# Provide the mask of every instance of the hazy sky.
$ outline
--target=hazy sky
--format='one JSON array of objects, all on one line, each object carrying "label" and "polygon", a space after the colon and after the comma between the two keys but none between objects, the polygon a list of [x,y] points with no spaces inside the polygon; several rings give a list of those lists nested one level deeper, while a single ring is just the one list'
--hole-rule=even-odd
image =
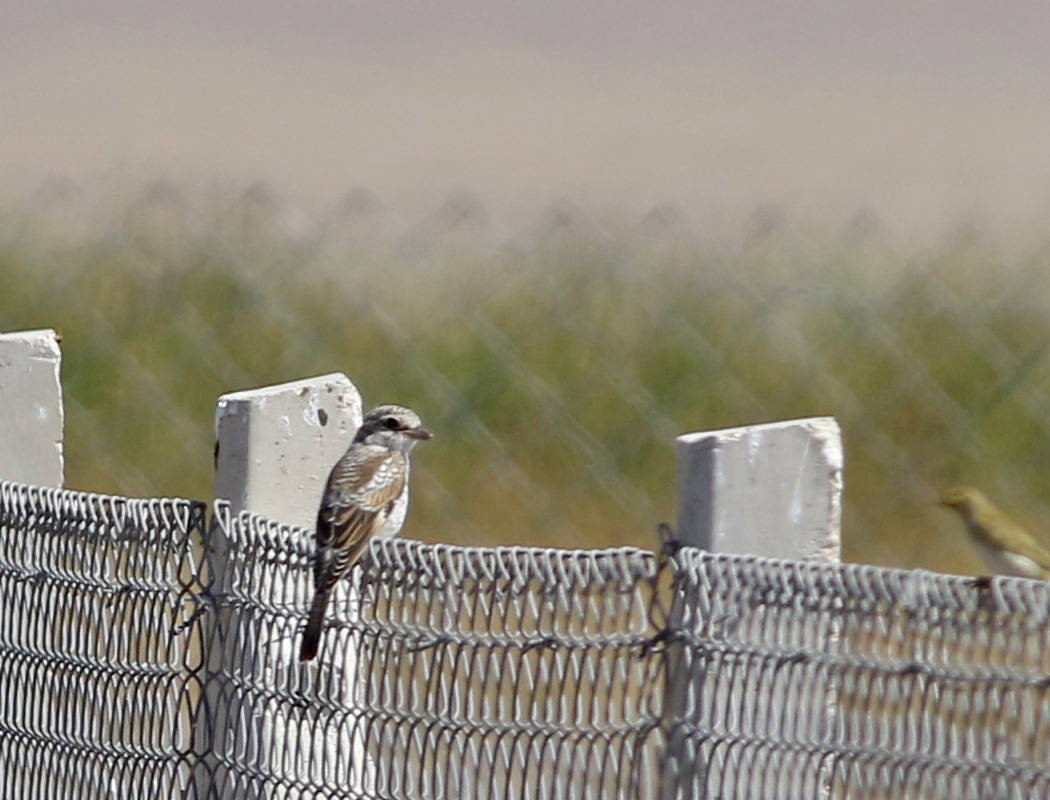
[{"label": "hazy sky", "polygon": [[26,187],[53,173],[89,182],[111,175],[267,182],[303,203],[329,203],[351,187],[366,186],[404,214],[422,213],[454,189],[473,191],[501,217],[528,214],[557,197],[597,211],[619,209],[634,213],[668,200],[691,214],[738,211],[768,200],[820,215],[868,205],[894,225],[923,225],[977,213],[1016,223],[1050,213],[1050,3],[989,4],[986,0],[730,4],[449,0],[423,3],[273,0],[163,3],[66,0],[37,4],[0,0],[0,175],[9,187]]}]

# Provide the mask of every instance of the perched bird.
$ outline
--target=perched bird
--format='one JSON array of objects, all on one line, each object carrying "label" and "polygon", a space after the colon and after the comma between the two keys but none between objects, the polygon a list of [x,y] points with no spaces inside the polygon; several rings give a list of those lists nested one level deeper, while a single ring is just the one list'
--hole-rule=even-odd
[{"label": "perched bird", "polygon": [[373,537],[395,537],[402,527],[407,511],[409,496],[409,454],[417,442],[431,438],[432,434],[424,428],[418,415],[410,409],[395,405],[384,405],[371,410],[365,417],[349,448],[333,468],[328,478],[319,509],[316,531],[317,551],[314,566],[315,593],[300,651],[300,661],[312,660],[317,654],[323,621],[330,593],[337,580],[347,573],[364,552]]},{"label": "perched bird", "polygon": [[1050,553],[1031,536],[1028,532],[999,509],[980,491],[967,487],[957,487],[945,492],[940,504],[958,512],[966,524],[969,533],[983,559],[995,573],[1050,581]]}]

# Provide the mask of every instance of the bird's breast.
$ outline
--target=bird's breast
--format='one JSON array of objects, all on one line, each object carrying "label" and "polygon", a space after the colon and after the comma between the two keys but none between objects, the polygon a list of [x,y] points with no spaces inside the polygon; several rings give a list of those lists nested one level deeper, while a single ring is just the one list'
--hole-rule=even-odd
[{"label": "bird's breast", "polygon": [[407,514],[408,504],[408,489],[407,484],[404,490],[390,505],[389,512],[374,536],[381,538],[391,538],[398,535],[404,523]]}]

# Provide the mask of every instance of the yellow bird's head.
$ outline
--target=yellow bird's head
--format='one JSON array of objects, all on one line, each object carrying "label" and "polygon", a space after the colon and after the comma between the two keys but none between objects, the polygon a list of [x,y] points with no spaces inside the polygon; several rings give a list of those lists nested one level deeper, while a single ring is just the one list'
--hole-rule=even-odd
[{"label": "yellow bird's head", "polygon": [[955,510],[965,518],[972,519],[993,508],[992,504],[985,495],[978,490],[970,487],[958,486],[947,490],[942,496],[940,505]]}]

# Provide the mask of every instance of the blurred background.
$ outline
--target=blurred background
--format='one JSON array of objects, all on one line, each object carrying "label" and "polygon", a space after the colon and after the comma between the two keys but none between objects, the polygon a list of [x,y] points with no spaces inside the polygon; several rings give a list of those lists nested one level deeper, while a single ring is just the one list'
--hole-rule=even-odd
[{"label": "blurred background", "polygon": [[160,4],[70,0],[34,5],[0,2],[0,331],[53,326],[63,334],[68,486],[132,495],[210,496],[213,402],[224,392],[339,370],[356,380],[368,404],[394,401],[412,405],[439,436],[414,458],[414,506],[405,535],[453,543],[653,547],[655,523],[673,518],[674,435],[811,414],[837,416],[846,438],[845,555],[850,561],[982,573],[955,519],[935,504],[940,491],[957,482],[977,485],[1045,541],[1050,541],[1050,80],[1050,6],[1022,1],[1005,10],[981,2],[800,2],[760,8],[700,8],[684,3],[496,3],[248,2]]}]

